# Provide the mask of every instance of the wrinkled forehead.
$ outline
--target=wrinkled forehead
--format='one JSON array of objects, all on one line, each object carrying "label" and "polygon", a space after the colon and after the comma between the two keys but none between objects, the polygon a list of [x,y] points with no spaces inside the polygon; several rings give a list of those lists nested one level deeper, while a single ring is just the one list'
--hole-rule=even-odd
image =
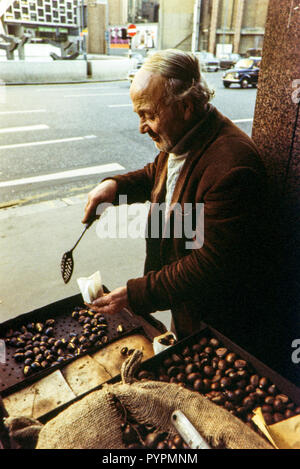
[{"label": "wrinkled forehead", "polygon": [[165,93],[165,78],[158,74],[142,69],[137,72],[130,88],[130,96],[132,100],[135,112],[137,107],[147,105],[151,105],[156,106],[164,95]]}]

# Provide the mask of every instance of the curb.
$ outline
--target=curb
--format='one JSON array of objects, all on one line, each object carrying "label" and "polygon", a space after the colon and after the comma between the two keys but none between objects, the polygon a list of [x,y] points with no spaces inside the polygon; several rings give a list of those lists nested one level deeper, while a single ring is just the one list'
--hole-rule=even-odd
[{"label": "curb", "polygon": [[31,86],[38,85],[42,86],[43,85],[47,86],[48,85],[55,85],[76,84],[97,83],[107,83],[114,82],[123,81],[127,82],[128,80],[125,78],[117,79],[119,78],[113,79],[102,80],[96,79],[91,78],[86,80],[72,81],[64,81],[56,82],[58,81],[50,82],[52,81],[46,82],[17,82],[13,82],[5,83],[5,86],[20,86],[27,85]]},{"label": "curb", "polygon": [[32,62],[1,62],[1,83],[6,85],[9,84],[17,85],[30,84],[34,85],[41,84],[74,83],[96,82],[115,81],[126,80],[129,71],[133,68],[135,63],[133,59],[118,58],[113,60],[107,59],[100,60],[76,61]]},{"label": "curb", "polygon": [[4,208],[0,210],[0,220],[7,219],[11,217],[31,215],[36,213],[40,213],[45,211],[79,204],[85,202],[87,198],[87,194],[80,194],[80,195],[47,201],[42,202],[23,206],[16,206],[12,207]]}]

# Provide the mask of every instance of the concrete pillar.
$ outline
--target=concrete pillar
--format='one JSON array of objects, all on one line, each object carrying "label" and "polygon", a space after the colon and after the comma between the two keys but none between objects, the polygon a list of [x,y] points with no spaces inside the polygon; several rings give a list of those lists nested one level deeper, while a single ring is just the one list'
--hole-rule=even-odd
[{"label": "concrete pillar", "polygon": [[13,25],[10,25],[10,33],[17,37],[21,37],[24,33],[24,26],[17,24]]},{"label": "concrete pillar", "polygon": [[279,0],[270,3],[264,40],[263,55],[260,74],[253,129],[253,137],[263,153],[270,175],[283,196],[291,198],[295,203],[300,203],[300,147],[299,134],[300,130],[298,118],[300,93],[296,91],[300,86],[300,51],[299,47],[300,35],[300,8],[292,9],[293,3],[285,0]]},{"label": "concrete pillar", "polygon": [[107,28],[107,0],[88,0],[88,31],[87,52],[91,54],[106,54],[106,49],[105,32]]},{"label": "concrete pillar", "polygon": [[0,34],[7,34],[7,29],[2,17],[1,19],[0,17]]},{"label": "concrete pillar", "polygon": [[109,18],[109,24],[114,26],[118,25],[122,25],[126,26],[128,22],[128,0],[108,0]]},{"label": "concrete pillar", "polygon": [[209,47],[208,51],[214,54],[215,53],[216,41],[216,33],[218,16],[219,6],[219,0],[213,0],[212,7],[211,17],[210,28],[209,43]]},{"label": "concrete pillar", "polygon": [[194,9],[194,0],[160,0],[159,17],[159,49],[174,48],[190,51],[192,46],[192,29]]},{"label": "concrete pillar", "polygon": [[240,40],[242,23],[243,18],[244,6],[245,0],[237,0],[236,16],[235,27],[233,50],[234,53],[239,53]]},{"label": "concrete pillar", "polygon": [[200,39],[199,50],[208,50],[209,30],[210,20],[209,3],[205,1],[204,3],[202,0],[201,7],[200,28]]},{"label": "concrete pillar", "polygon": [[252,136],[259,148],[270,179],[271,198],[269,211],[271,224],[269,244],[273,269],[273,295],[274,299],[273,324],[281,324],[278,339],[274,338],[274,350],[280,350],[281,358],[286,358],[284,372],[296,376],[300,385],[300,367],[292,359],[292,344],[295,339],[300,339],[299,315],[300,311],[300,171],[300,117],[299,113],[300,99],[300,11],[299,2],[283,0],[269,1],[262,58]]}]

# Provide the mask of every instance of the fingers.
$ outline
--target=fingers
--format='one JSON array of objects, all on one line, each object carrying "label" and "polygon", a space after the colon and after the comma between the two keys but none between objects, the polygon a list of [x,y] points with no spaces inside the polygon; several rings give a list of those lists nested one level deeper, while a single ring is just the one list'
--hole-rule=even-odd
[{"label": "fingers", "polygon": [[94,310],[101,313],[106,313],[112,314],[120,312],[124,308],[128,306],[127,291],[127,287],[119,287],[111,292],[100,297],[94,300],[91,304],[85,303],[88,307]]},{"label": "fingers", "polygon": [[86,223],[90,221],[91,217],[95,216],[97,209],[100,203],[103,204],[102,208],[102,212],[97,212],[97,215],[101,215],[107,206],[107,204],[110,205],[114,201],[117,190],[117,185],[116,181],[112,180],[107,180],[102,182],[91,191],[88,195],[88,201],[85,208],[85,213],[81,223]]},{"label": "fingers", "polygon": [[119,311],[115,311],[113,307],[112,309],[112,305],[107,305],[99,307],[95,305],[86,303],[85,302],[86,306],[87,306],[91,308],[91,309],[97,313],[105,314],[105,313],[109,314],[113,314],[114,313]]},{"label": "fingers", "polygon": [[104,313],[113,314],[120,311],[120,308],[117,303],[113,301],[112,296],[113,295],[107,294],[105,295],[100,297],[95,300],[90,304],[89,303],[85,303],[89,308],[95,311],[100,313]]},{"label": "fingers", "polygon": [[101,296],[93,301],[92,304],[93,307],[96,306],[100,307],[103,306],[109,305],[112,301],[111,295],[108,294],[106,295]]},{"label": "fingers", "polygon": [[106,293],[102,296],[92,301],[92,303],[84,302],[84,304],[88,307],[92,309],[94,309],[97,307],[99,308],[110,304],[111,302],[111,300],[106,298],[111,295],[108,294]]},{"label": "fingers", "polygon": [[95,214],[97,208],[98,202],[98,198],[96,197],[97,191],[98,186],[92,190],[88,195],[88,201],[85,207],[84,212],[84,216],[82,220],[82,223],[87,223]]},{"label": "fingers", "polygon": [[82,220],[82,223],[87,223],[92,217],[95,213],[97,205],[97,203],[95,202],[89,201],[86,206],[85,208],[85,212],[84,216]]}]

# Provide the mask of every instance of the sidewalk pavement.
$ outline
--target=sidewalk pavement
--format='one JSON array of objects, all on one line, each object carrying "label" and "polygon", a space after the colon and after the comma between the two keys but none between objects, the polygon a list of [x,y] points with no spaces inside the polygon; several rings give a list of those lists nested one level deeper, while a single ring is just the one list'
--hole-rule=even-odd
[{"label": "sidewalk pavement", "polygon": [[[86,201],[86,194],[66,199],[60,199],[27,206],[15,207],[0,210],[0,250],[1,254],[0,273],[0,323],[17,316],[61,299],[80,293],[76,278],[88,276],[100,269],[103,284],[111,290],[120,286],[126,285],[128,279],[141,276],[143,272],[145,253],[145,239],[107,239],[99,238],[96,231],[98,222],[94,223],[85,234],[73,253],[74,265],[73,274],[68,284],[64,283],[61,275],[60,264],[63,253],[71,249],[83,231],[84,226],[81,222]],[[160,320],[170,329],[170,311],[155,313],[155,318]]]}]

